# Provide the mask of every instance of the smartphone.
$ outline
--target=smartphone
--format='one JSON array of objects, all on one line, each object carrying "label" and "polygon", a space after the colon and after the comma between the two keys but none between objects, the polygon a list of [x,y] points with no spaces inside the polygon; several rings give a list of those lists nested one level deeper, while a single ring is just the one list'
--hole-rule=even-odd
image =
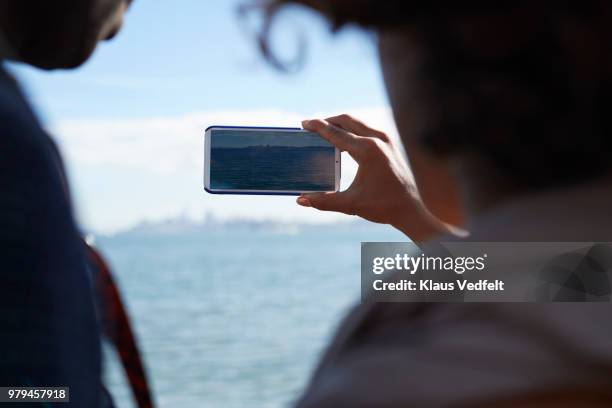
[{"label": "smartphone", "polygon": [[339,190],[341,157],[339,150],[319,135],[299,128],[219,126],[211,126],[205,130],[204,157],[204,187],[207,192],[215,194],[254,194],[295,195],[312,192],[330,192]]}]

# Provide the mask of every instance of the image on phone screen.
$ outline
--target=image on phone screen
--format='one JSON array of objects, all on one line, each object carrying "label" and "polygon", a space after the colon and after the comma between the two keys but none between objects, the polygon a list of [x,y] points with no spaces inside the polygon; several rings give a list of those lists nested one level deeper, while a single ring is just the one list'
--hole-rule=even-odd
[{"label": "image on phone screen", "polygon": [[289,192],[334,191],[337,185],[337,153],[336,148],[316,133],[303,131],[243,129],[212,129],[209,138],[209,189],[219,191],[266,191]]}]

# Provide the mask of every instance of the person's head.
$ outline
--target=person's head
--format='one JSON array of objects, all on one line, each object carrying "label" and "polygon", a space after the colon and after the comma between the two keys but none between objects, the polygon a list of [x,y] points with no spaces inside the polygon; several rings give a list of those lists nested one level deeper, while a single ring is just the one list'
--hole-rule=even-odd
[{"label": "person's head", "polygon": [[[608,156],[612,150],[612,122],[607,111],[612,91],[612,6],[609,2],[585,0],[578,2],[527,0],[508,2],[412,2],[404,0],[277,0],[272,2],[272,10],[289,3],[306,5],[326,15],[336,28],[352,22],[374,30],[377,34],[383,73],[397,125],[418,180],[424,180],[448,162],[470,158],[490,163],[492,168],[520,189],[538,189],[596,178],[612,170],[612,161]],[[419,185],[436,184],[435,178]],[[480,175],[491,178],[491,172]]]},{"label": "person's head", "polygon": [[7,0],[0,2],[0,33],[10,50],[10,58],[44,69],[71,68],[79,66],[90,57],[99,41],[113,37],[121,27],[123,14],[132,0]]}]

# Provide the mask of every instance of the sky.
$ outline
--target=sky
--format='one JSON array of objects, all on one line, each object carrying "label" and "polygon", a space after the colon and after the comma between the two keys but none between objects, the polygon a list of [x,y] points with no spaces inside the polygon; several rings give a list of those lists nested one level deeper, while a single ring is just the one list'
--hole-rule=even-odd
[{"label": "sky", "polygon": [[[205,193],[202,186],[204,130],[210,125],[299,126],[302,119],[324,117],[347,112],[394,135],[394,129],[377,60],[374,40],[370,35],[352,27],[334,35],[323,19],[304,9],[294,7],[280,14],[273,28],[272,43],[280,57],[288,58],[296,54],[302,38],[307,46],[304,67],[296,73],[280,72],[265,62],[259,53],[251,33],[258,22],[256,18],[241,20],[237,12],[238,0],[178,0],[170,2],[136,0],[126,18],[124,29],[115,40],[101,45],[88,63],[77,70],[44,72],[16,64],[10,66],[62,151],[70,179],[79,222],[85,230],[111,234],[145,221],[156,221],[183,216],[199,220],[210,215],[222,219],[244,218],[307,222],[341,221],[345,217],[296,206],[294,197],[211,196]],[[348,186],[356,170],[356,164],[343,155],[343,187]]]},{"label": "sky", "polygon": [[267,145],[272,146],[297,147],[325,147],[333,149],[331,144],[316,133],[301,131],[302,132],[288,131],[273,131],[232,129],[225,130],[221,129],[213,130],[211,136],[211,148],[242,148],[252,146],[263,146]]}]

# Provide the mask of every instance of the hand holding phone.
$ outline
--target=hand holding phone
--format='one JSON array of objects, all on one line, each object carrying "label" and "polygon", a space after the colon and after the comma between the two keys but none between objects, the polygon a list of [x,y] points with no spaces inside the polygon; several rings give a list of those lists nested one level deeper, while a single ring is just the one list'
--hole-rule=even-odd
[{"label": "hand holding phone", "polygon": [[317,133],[353,157],[358,165],[358,171],[349,188],[341,192],[304,194],[297,199],[298,204],[324,211],[340,212],[351,215],[356,215],[370,221],[391,225],[403,232],[414,242],[424,242],[441,232],[465,237],[466,232],[455,225],[444,222],[431,213],[421,198],[411,171],[403,157],[401,150],[384,132],[372,128],[360,121],[348,115],[340,115],[322,120],[316,119],[301,122],[305,129]]}]

